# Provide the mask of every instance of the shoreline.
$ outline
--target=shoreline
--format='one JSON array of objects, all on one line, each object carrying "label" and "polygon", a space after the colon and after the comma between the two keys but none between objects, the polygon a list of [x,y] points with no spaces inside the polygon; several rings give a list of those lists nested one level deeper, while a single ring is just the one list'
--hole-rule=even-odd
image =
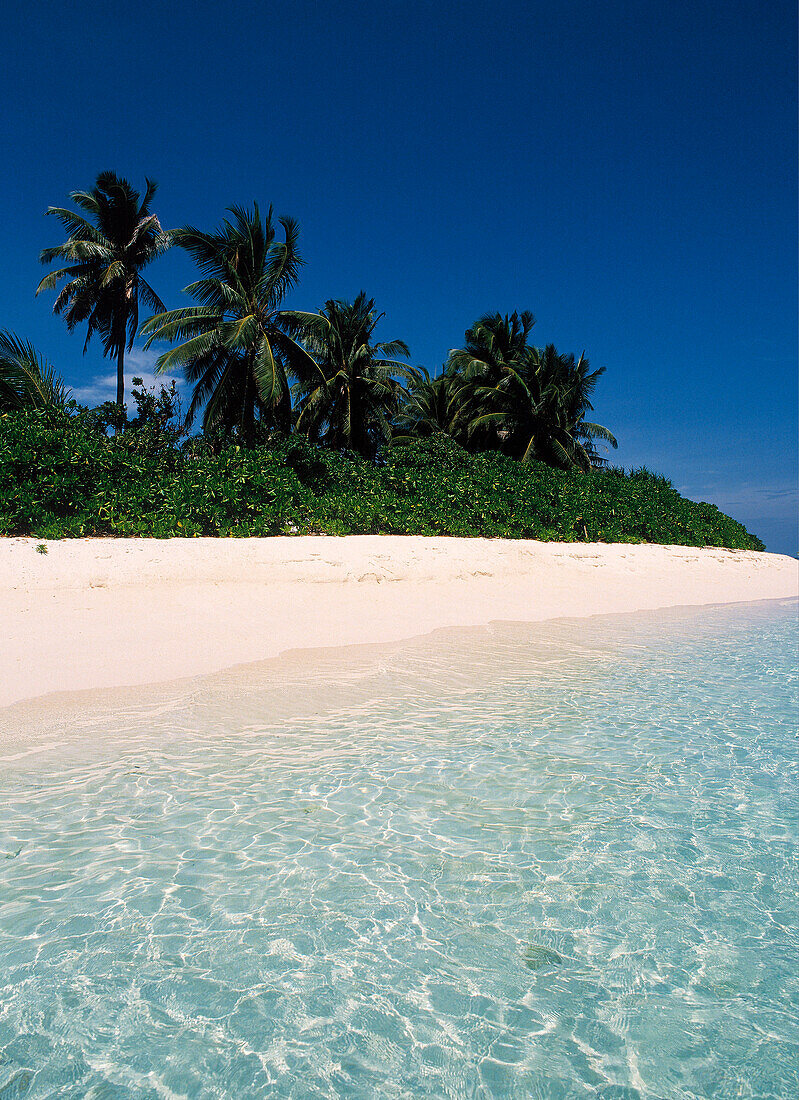
[{"label": "shoreline", "polygon": [[447,627],[482,626],[497,620],[536,623],[550,619],[786,598],[799,596],[799,563],[793,558],[761,552],[644,544],[597,544],[409,536],[304,536],[248,539],[98,539],[46,541],[47,554],[36,553],[39,538],[0,539],[0,708],[59,692],[157,684],[212,673],[279,656],[288,651],[401,641]]}]

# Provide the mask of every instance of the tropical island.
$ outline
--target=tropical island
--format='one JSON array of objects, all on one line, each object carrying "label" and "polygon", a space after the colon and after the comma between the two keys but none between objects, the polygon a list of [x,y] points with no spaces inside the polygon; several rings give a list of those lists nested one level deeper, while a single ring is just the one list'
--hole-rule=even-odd
[{"label": "tropical island", "polygon": [[[47,210],[67,231],[67,240],[42,252],[42,263],[58,265],[43,277],[37,293],[56,291],[53,309],[89,343],[96,336],[117,370],[117,400],[92,409],[79,406],[56,369],[28,342],[10,331],[0,331],[0,535],[51,539],[98,536],[153,537],[388,534],[461,536],[554,541],[652,543],[763,550],[763,542],[714,506],[683,499],[667,479],[644,469],[628,471],[611,466],[604,451],[617,445],[611,430],[590,420],[594,390],[605,368],[591,369],[588,358],[533,344],[531,312],[488,313],[472,323],[437,375],[409,363],[410,350],[402,340],[375,341],[381,314],[363,291],[351,302],[331,298],[316,312],[284,308],[284,298],[298,284],[302,263],[297,222],[258,208],[231,207],[221,226],[209,233],[190,226],[164,231],[152,206],[157,186],[148,180],[143,194],[113,172],[104,172],[91,190],[71,193],[75,207]],[[184,415],[174,382],[154,393],[133,377],[134,415],[126,409],[125,357],[138,337],[164,348],[156,370],[169,377],[182,372],[192,392]],[[169,247],[183,248],[197,265],[198,278],[184,289],[195,304],[168,310],[144,273]]]}]

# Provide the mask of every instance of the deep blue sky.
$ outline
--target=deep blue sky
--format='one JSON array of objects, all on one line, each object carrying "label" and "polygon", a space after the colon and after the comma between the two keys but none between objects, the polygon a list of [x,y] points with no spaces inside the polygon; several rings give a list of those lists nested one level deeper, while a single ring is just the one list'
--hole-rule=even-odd
[{"label": "deep blue sky", "polygon": [[[311,308],[365,289],[387,315],[379,335],[406,339],[414,361],[435,370],[481,312],[530,308],[537,317],[534,339],[580,353],[608,369],[598,391],[595,416],[620,438],[616,461],[665,472],[687,495],[716,502],[782,552],[797,551],[796,196],[795,14],[788,0],[590,0],[338,2],[117,4],[41,0],[7,11],[0,57],[4,137],[1,175],[5,263],[0,268],[0,325],[33,340],[79,392],[99,395],[110,366],[51,314],[52,296],[34,299],[40,249],[61,239],[57,223],[41,215],[109,167],[140,185],[147,173],[161,185],[155,206],[164,225],[216,226],[228,204],[258,202],[299,219],[307,267],[291,304]],[[176,251],[151,269],[152,280],[169,306],[177,305],[193,270]]]}]

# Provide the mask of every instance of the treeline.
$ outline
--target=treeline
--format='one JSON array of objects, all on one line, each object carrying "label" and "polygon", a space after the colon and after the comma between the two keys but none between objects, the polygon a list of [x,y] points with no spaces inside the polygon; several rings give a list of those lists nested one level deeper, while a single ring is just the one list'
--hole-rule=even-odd
[{"label": "treeline", "polygon": [[[149,180],[142,196],[125,180],[104,172],[91,191],[72,193],[75,209],[51,208],[48,212],[67,230],[67,239],[40,256],[50,269],[37,291],[55,291],[54,311],[84,335],[84,348],[96,337],[117,367],[117,399],[90,410],[77,405],[55,368],[30,344],[9,332],[0,332],[0,534],[47,538],[100,535],[156,536],[396,533],[691,544],[763,549],[761,542],[713,506],[684,500],[667,480],[645,471],[610,469],[599,448],[617,443],[610,431],[588,419],[594,387],[604,370],[591,370],[587,359],[531,343],[532,314],[488,314],[472,324],[437,376],[411,364],[406,343],[374,339],[381,316],[364,292],[351,302],[330,299],[317,312],[283,308],[302,268],[295,221],[234,206],[219,228],[209,233],[190,226],[164,231],[151,207],[157,189]],[[125,404],[125,357],[138,335],[162,348],[156,371],[183,375],[192,393],[184,415],[173,383],[153,393],[133,378],[131,414]],[[197,279],[184,289],[195,304],[168,311],[144,273],[170,247],[183,248],[197,265]]]},{"label": "treeline", "polygon": [[525,463],[492,450],[471,454],[443,434],[385,449],[377,461],[354,452],[323,447],[299,435],[276,437],[261,446],[220,445],[203,435],[177,441],[167,398],[135,389],[138,412],[124,432],[109,437],[102,418],[87,412],[71,414],[63,408],[27,409],[0,415],[0,534],[53,538],[85,536],[257,536],[303,534],[402,534],[529,538],[557,541],[649,542],[763,549],[762,543],[712,505],[685,500],[667,480],[645,471],[595,470],[588,477],[577,468],[557,469],[535,460]]},{"label": "treeline", "polygon": [[[192,390],[183,426],[188,430],[200,415],[204,434],[250,447],[279,435],[296,433],[320,445],[372,457],[392,442],[443,434],[474,454],[492,449],[524,462],[536,459],[561,468],[576,466],[586,471],[606,464],[598,445],[617,446],[612,432],[588,419],[593,391],[604,368],[592,371],[586,358],[531,344],[532,313],[486,314],[467,329],[462,347],[452,351],[438,376],[409,364],[410,350],[401,339],[377,343],[374,335],[382,315],[363,291],[354,301],[329,300],[317,312],[282,308],[287,294],[297,286],[302,265],[297,222],[268,212],[232,206],[221,226],[210,233],[190,226],[164,231],[152,207],[157,187],[149,180],[143,195],[111,172],[101,174],[91,190],[71,193],[76,209],[53,207],[47,211],[68,232],[65,242],[43,251],[40,259],[51,268],[36,292],[55,291],[54,312],[63,316],[69,329],[84,332],[84,349],[95,336],[117,367],[117,411],[105,412],[117,431],[125,430],[125,356],[140,333],[146,344],[171,345],[157,360],[157,372],[184,375]],[[0,410],[66,402],[69,396],[57,372],[29,345],[8,331],[0,339]],[[185,250],[197,266],[197,279],[184,289],[195,304],[168,311],[147,276],[152,265],[171,246]]]}]

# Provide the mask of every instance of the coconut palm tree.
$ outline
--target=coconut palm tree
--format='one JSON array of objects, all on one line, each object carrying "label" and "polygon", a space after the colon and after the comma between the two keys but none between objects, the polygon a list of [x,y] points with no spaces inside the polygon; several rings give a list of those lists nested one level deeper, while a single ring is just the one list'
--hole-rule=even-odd
[{"label": "coconut palm tree", "polygon": [[495,430],[498,448],[523,462],[537,459],[559,467],[577,466],[586,471],[605,462],[596,449],[595,440],[601,440],[616,448],[617,442],[612,433],[601,425],[586,421],[585,414],[593,408],[589,399],[604,368],[591,372],[583,354],[575,365],[574,355],[561,355],[551,343],[543,349],[531,349],[531,354],[514,368],[507,363],[497,384],[477,382],[470,388],[468,398],[463,405],[467,434],[470,438],[479,433],[485,438],[489,429]]},{"label": "coconut palm tree", "polygon": [[531,312],[525,311],[520,314],[516,312],[510,315],[486,314],[466,331],[464,348],[450,351],[447,363],[447,371],[467,379],[479,379],[485,382],[498,382],[508,366],[517,367],[525,362],[533,349],[527,341],[535,320]]},{"label": "coconut palm tree", "polygon": [[157,217],[150,209],[157,185],[148,178],[143,199],[128,181],[112,172],[102,172],[91,191],[76,191],[69,196],[86,216],[66,208],[50,207],[46,213],[57,218],[70,235],[63,244],[43,250],[40,259],[45,264],[66,261],[66,265],[53,270],[41,280],[36,293],[57,288],[61,280],[68,279],[58,294],[53,307],[55,313],[63,314],[70,332],[84,322],[87,326],[84,353],[94,332],[101,337],[105,356],[117,359],[117,405],[124,405],[124,359],[137,334],[140,301],[150,310],[163,311],[165,307],[141,271],[169,247],[170,234],[162,230]]},{"label": "coconut palm tree", "polygon": [[536,456],[553,465],[566,467],[575,465],[586,471],[592,468],[605,465],[606,461],[599,453],[595,442],[602,441],[615,449],[618,445],[615,436],[604,426],[585,420],[586,414],[594,409],[590,399],[599,379],[605,370],[604,366],[591,372],[588,359],[582,353],[576,363],[573,354],[560,354],[551,343],[538,353],[537,375],[539,394],[533,450]]},{"label": "coconut palm tree", "polygon": [[466,331],[464,348],[451,350],[446,366],[447,373],[461,381],[455,393],[457,401],[453,423],[456,435],[470,450],[497,449],[509,428],[488,401],[490,393],[501,384],[507,389],[511,380],[529,377],[534,368],[535,348],[528,344],[528,336],[535,322],[532,312],[526,311],[508,315],[486,314]]},{"label": "coconut palm tree", "polygon": [[617,447],[615,437],[605,427],[585,420],[586,413],[592,410],[591,395],[604,368],[591,372],[583,355],[576,364],[573,355],[561,355],[552,344],[540,350],[526,342],[534,321],[531,313],[507,315],[487,314],[466,331],[464,348],[451,351],[446,369],[462,382],[456,391],[457,405],[453,423],[470,449],[498,449],[525,462],[536,458],[557,466],[577,465],[586,470],[605,463],[595,447],[597,439]]},{"label": "coconut palm tree", "polygon": [[402,388],[400,379],[413,379],[413,374],[409,367],[393,358],[399,355],[406,357],[410,354],[407,345],[401,340],[372,343],[375,328],[384,315],[376,313],[374,301],[361,292],[353,302],[328,300],[318,318],[306,329],[306,346],[316,362],[312,371],[300,371],[295,390],[298,405],[297,430],[332,447],[349,449],[365,455],[374,453],[378,446],[391,438],[391,424],[399,411]]},{"label": "coconut palm tree", "polygon": [[462,382],[459,376],[445,371],[433,378],[424,367],[414,367],[405,399],[402,403],[397,421],[398,434],[393,435],[397,442],[417,438],[428,438],[439,433],[458,439],[457,418],[461,405],[459,393]]},{"label": "coconut palm tree", "polygon": [[512,366],[507,362],[499,375],[478,376],[464,381],[459,392],[459,405],[456,421],[467,446],[473,449],[497,449],[525,462],[537,456],[536,443],[539,426],[540,387],[537,372],[537,349],[529,349],[523,360]]},{"label": "coconut palm tree", "polygon": [[234,205],[219,229],[208,234],[188,225],[172,232],[173,243],[186,250],[199,266],[202,277],[184,289],[201,304],[163,312],[147,321],[141,330],[147,337],[145,348],[162,339],[176,344],[157,359],[156,371],[162,373],[181,368],[194,388],[186,419],[189,425],[204,405],[203,429],[237,433],[244,443],[252,443],[257,421],[287,431],[290,425],[289,375],[307,375],[318,368],[298,339],[319,315],[279,309],[285,294],[296,285],[302,261],[298,251],[299,228],[293,218],[278,218],[285,239],[278,240],[271,207],[263,218],[256,203],[251,211]]},{"label": "coconut palm tree", "polygon": [[65,385],[53,366],[28,342],[23,341],[7,330],[0,330],[0,411],[5,412],[20,408],[50,409],[64,406],[70,400],[71,392]]}]

